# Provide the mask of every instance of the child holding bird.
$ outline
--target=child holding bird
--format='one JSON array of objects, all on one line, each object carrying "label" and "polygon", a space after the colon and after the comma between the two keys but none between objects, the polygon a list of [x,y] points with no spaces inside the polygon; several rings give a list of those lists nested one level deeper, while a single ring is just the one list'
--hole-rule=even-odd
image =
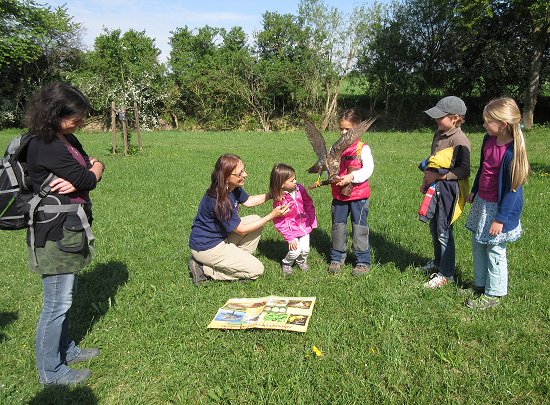
[{"label": "child holding bird", "polygon": [[[352,248],[356,258],[356,264],[351,275],[358,276],[369,273],[371,258],[370,252],[368,219],[370,196],[370,186],[368,180],[374,171],[374,163],[370,147],[359,139],[361,132],[356,129],[362,123],[358,113],[355,109],[348,109],[341,114],[339,124],[341,139],[357,135],[352,144],[347,147],[341,154],[338,175],[332,183],[332,236],[331,261],[328,271],[333,274],[339,273],[346,258],[347,244],[347,218],[351,215],[352,229]],[[345,188],[351,186],[351,190],[346,192]]]},{"label": "child holding bird", "polygon": [[[333,197],[332,206],[332,237],[331,260],[328,271],[333,274],[340,273],[342,265],[345,261],[347,248],[347,217],[351,215],[352,225],[352,248],[357,261],[352,273],[355,277],[368,273],[370,269],[370,261],[369,230],[367,221],[369,208],[370,188],[368,180],[373,173],[374,165],[370,147],[360,141],[360,137],[375,121],[376,117],[361,122],[359,115],[355,109],[349,109],[342,112],[339,120],[340,136],[327,153],[325,140],[312,122],[305,118],[306,130],[306,135],[318,157],[317,161],[307,172],[319,174],[319,178],[313,187],[327,184],[331,184]],[[327,172],[328,177],[327,181],[320,182],[320,176],[323,171]]]}]

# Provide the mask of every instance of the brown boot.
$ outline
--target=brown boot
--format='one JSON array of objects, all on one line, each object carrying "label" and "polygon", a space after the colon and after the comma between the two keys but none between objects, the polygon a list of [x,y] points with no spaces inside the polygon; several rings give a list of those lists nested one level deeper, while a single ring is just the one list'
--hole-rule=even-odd
[{"label": "brown boot", "polygon": [[204,274],[202,265],[196,261],[191,257],[188,264],[189,274],[192,279],[193,284],[196,285],[200,285],[208,282],[209,281],[206,275]]},{"label": "brown boot", "polygon": [[331,262],[328,269],[328,272],[332,274],[336,274],[341,272],[342,271],[341,267],[341,263],[337,262]]},{"label": "brown boot", "polygon": [[359,276],[367,274],[370,270],[370,266],[368,264],[358,263],[354,268],[352,272],[352,275],[355,276]]}]

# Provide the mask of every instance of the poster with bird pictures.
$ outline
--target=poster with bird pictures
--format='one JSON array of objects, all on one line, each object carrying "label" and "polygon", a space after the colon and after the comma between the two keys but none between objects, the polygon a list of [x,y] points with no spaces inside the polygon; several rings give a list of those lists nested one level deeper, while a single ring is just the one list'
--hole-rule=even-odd
[{"label": "poster with bird pictures", "polygon": [[247,329],[252,328],[284,330],[298,332],[306,332],[311,318],[316,297],[291,297],[269,296],[260,298],[233,298],[228,300],[217,312],[214,318],[207,327],[209,328],[226,329]]}]

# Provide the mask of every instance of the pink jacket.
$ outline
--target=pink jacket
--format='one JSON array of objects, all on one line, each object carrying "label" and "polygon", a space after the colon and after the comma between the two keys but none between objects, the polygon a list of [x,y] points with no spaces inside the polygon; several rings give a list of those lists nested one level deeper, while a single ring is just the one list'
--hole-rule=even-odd
[{"label": "pink jacket", "polygon": [[289,243],[298,238],[310,233],[313,229],[317,227],[317,223],[313,201],[305,189],[301,184],[297,185],[294,199],[291,194],[284,192],[282,201],[273,201],[273,207],[289,203],[290,210],[288,214],[282,217],[277,217],[273,219],[274,227],[281,233],[285,240]]}]

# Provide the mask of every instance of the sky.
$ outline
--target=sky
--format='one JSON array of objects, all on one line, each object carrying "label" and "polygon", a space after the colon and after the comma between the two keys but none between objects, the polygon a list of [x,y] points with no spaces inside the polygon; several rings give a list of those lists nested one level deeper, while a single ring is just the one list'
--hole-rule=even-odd
[{"label": "sky", "polygon": [[[164,62],[168,57],[170,49],[169,44],[170,32],[186,26],[191,29],[207,26],[230,29],[235,26],[241,26],[251,39],[253,33],[261,30],[262,14],[267,11],[297,14],[299,0],[195,0],[191,1],[187,0],[43,0],[38,2],[52,7],[65,6],[69,15],[73,17],[73,21],[81,23],[85,30],[83,41],[87,49],[92,49],[94,40],[98,35],[102,34],[104,27],[111,31],[119,28],[123,33],[131,29],[138,31],[144,31],[147,36],[155,39],[155,44],[162,52],[160,60]],[[325,4],[330,7],[336,7],[342,12],[349,14],[357,2],[353,0],[324,0]],[[362,4],[370,5],[372,0],[363,0]]]}]

